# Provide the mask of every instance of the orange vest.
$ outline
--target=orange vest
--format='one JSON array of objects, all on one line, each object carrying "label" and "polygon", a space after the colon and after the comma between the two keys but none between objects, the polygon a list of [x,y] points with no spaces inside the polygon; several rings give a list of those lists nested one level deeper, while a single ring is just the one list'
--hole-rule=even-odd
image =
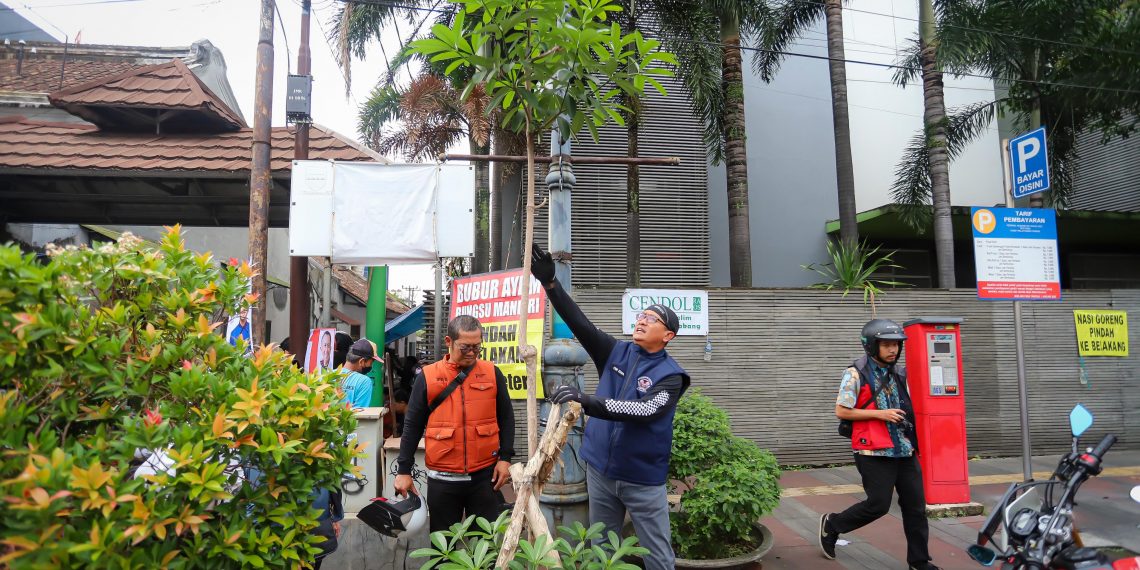
[{"label": "orange vest", "polygon": [[[478,360],[462,384],[454,390],[428,418],[425,432],[426,464],[429,469],[458,473],[470,473],[492,466],[497,462],[500,445],[496,408],[497,398],[496,368],[490,361]],[[459,373],[459,367],[445,359],[424,367],[423,371],[429,405]]]}]

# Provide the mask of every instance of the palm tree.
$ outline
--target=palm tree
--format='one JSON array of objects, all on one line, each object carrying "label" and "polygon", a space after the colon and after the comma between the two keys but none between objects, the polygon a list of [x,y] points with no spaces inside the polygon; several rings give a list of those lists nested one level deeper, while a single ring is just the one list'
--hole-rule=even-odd
[{"label": "palm tree", "polygon": [[[1131,77],[1140,60],[1136,55],[1135,38],[1115,25],[1135,17],[1134,10],[1118,0],[1020,2],[1013,0],[937,0],[933,6],[936,15],[937,63],[943,72],[957,75],[981,73],[993,77],[1001,95],[993,99],[950,111],[945,121],[945,152],[951,161],[986,129],[999,112],[1011,119],[1015,129],[1031,130],[1044,125],[1048,133],[1051,188],[1045,195],[1036,195],[1029,205],[1066,206],[1070,195],[1077,133],[1095,127],[1107,133],[1133,128],[1119,123],[1120,112],[1138,108],[1135,96],[1117,88],[1121,77]],[[931,219],[926,205],[932,202],[931,155],[927,133],[916,134],[900,160],[891,194],[908,224],[921,228]],[[900,85],[916,79],[923,66],[922,47],[917,42],[899,63],[895,78]],[[1100,67],[1107,60],[1112,67]]]},{"label": "palm tree", "polygon": [[755,40],[770,14],[766,2],[755,0],[657,0],[651,3],[654,15],[661,27],[661,36],[666,48],[679,58],[678,72],[692,98],[694,110],[706,126],[704,138],[709,155],[714,163],[726,162],[731,284],[735,287],[750,287],[752,283],[745,112],[741,40]]},{"label": "palm tree", "polygon": [[[626,225],[627,231],[626,243],[627,287],[641,287],[640,202],[640,167],[635,164],[628,164],[626,175]],[[627,157],[634,158],[639,157],[639,147],[640,125],[642,118],[642,101],[640,97],[626,93],[624,98],[627,144]],[[618,16],[624,32],[641,31],[638,18],[639,3],[635,0],[627,0]]]},{"label": "palm tree", "polygon": [[783,59],[783,53],[792,42],[799,38],[822,17],[826,22],[826,31],[833,113],[833,131],[835,152],[840,230],[840,240],[856,248],[859,241],[847,93],[843,26],[841,0],[824,0],[820,2],[801,0],[786,0],[780,6],[771,25],[763,31],[763,51],[758,52],[753,60],[754,68],[766,83],[772,81]]},{"label": "palm tree", "polygon": [[949,178],[949,158],[945,125],[946,115],[943,88],[943,76],[937,61],[938,47],[933,0],[920,0],[920,52],[923,82],[924,102],[924,124],[933,211],[933,226],[939,285],[945,288],[952,288],[956,286]]}]

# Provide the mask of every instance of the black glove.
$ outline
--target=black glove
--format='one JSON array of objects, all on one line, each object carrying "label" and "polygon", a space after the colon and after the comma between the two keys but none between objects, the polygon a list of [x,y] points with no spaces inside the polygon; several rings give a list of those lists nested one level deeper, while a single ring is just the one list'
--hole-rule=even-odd
[{"label": "black glove", "polygon": [[574,387],[566,385],[559,385],[552,393],[548,395],[548,399],[553,403],[562,404],[572,401],[583,403],[591,397]]},{"label": "black glove", "polygon": [[536,244],[532,244],[531,263],[531,274],[544,286],[551,284],[555,281],[555,264],[550,253],[542,250],[540,246]]}]

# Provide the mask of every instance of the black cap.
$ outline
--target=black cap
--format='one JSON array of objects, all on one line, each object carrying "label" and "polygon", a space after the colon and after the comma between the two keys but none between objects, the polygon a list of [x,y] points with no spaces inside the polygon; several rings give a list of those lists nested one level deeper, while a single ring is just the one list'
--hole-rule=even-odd
[{"label": "black cap", "polygon": [[354,342],[348,351],[350,355],[354,355],[358,357],[380,361],[381,359],[376,354],[375,344],[371,341],[367,339],[361,339]]},{"label": "black cap", "polygon": [[676,334],[679,329],[679,319],[675,312],[669,307],[662,304],[653,304],[645,309],[653,312],[659,316],[668,330]]}]

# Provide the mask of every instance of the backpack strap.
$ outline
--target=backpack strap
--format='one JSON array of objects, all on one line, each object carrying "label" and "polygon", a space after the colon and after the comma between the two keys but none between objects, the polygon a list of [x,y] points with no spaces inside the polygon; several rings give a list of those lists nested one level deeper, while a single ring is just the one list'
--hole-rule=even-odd
[{"label": "backpack strap", "polygon": [[[880,382],[878,387],[874,387],[873,374],[872,373],[871,385],[872,389],[870,398],[863,405],[855,407],[858,409],[866,409],[870,404],[876,400],[877,396],[885,386],[885,383]],[[851,369],[858,383],[862,383],[862,380],[858,370],[853,367]],[[856,394],[858,397],[858,384],[857,385],[857,390]],[[888,382],[889,378],[890,371],[888,371]]]}]

